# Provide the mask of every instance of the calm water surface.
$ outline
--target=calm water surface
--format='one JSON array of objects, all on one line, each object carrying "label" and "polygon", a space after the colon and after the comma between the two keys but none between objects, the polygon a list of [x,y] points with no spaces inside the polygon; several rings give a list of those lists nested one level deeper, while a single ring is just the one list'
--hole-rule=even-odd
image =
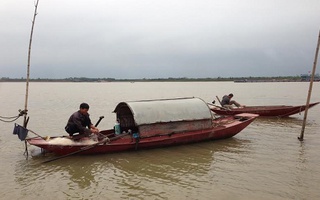
[{"label": "calm water surface", "polygon": [[[286,119],[269,118],[258,119],[236,136],[226,140],[206,142],[182,146],[141,151],[91,156],[73,156],[45,164],[40,163],[49,157],[34,156],[27,159],[24,155],[24,143],[12,134],[13,124],[0,122],[0,150],[1,154],[0,175],[0,199],[163,199],[320,199],[319,185],[320,181],[320,118],[320,105],[309,110],[304,142],[300,142],[297,138],[300,134],[303,116],[298,114]],[[28,106],[30,119],[28,128],[43,136],[52,135],[65,135],[63,129],[70,114],[77,110],[80,102],[89,102],[91,117],[94,122],[102,115],[106,117],[100,124],[100,129],[112,128],[115,120],[113,110],[120,101],[197,96],[210,103],[214,98],[232,92],[236,100],[246,105],[294,105],[305,104],[309,86],[309,83],[235,83],[231,82],[141,83],[135,83],[30,83],[29,100]],[[13,116],[18,114],[18,109],[24,109],[25,83],[0,83],[0,116]],[[320,85],[317,81],[313,88],[312,102],[320,100]],[[28,146],[29,151],[37,152],[36,148]],[[22,124],[22,118],[16,122]]]}]

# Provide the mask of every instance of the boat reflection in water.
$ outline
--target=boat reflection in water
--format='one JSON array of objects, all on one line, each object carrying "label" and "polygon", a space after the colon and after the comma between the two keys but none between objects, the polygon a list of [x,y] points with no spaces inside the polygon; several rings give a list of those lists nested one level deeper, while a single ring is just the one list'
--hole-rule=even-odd
[{"label": "boat reflection in water", "polygon": [[[109,189],[113,184],[120,188],[127,188],[129,191],[137,189],[136,185],[141,185],[145,184],[150,180],[154,180],[170,184],[185,184],[185,187],[190,187],[195,188],[201,179],[207,179],[215,170],[218,174],[221,167],[219,160],[226,156],[231,156],[241,158],[241,155],[249,153],[244,149],[251,145],[249,140],[242,140],[235,138],[225,140],[202,142],[194,144],[165,148],[161,148],[144,151],[115,153],[113,154],[89,156],[90,155],[78,156],[73,156],[66,159],[57,160],[49,165],[40,164],[44,158],[49,158],[53,155],[35,157],[28,163],[21,161],[16,164],[16,182],[26,187],[31,182],[51,182],[59,181],[59,184],[66,185],[70,189],[76,188],[85,189],[99,186],[105,189]],[[50,186],[54,190],[60,188],[56,186]],[[105,186],[100,185],[103,182]]]},{"label": "boat reflection in water", "polygon": [[[298,118],[294,117],[278,118],[260,118],[260,117],[255,120],[255,124],[265,125],[277,127],[293,127],[297,128],[301,127],[302,123],[303,123],[303,119]],[[311,125],[315,122],[311,120],[308,120],[307,123],[307,125]]]}]

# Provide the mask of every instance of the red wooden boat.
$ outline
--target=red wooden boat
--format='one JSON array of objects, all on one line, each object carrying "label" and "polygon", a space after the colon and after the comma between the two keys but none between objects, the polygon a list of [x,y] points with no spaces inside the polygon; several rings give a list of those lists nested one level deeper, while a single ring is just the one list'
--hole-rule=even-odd
[{"label": "red wooden boat", "polygon": [[67,155],[75,153],[80,154],[99,154],[161,147],[198,142],[208,140],[226,139],[234,136],[248,126],[259,115],[253,114],[241,114],[233,116],[214,118],[210,109],[206,103],[201,99],[197,98],[179,98],[177,99],[151,100],[142,101],[122,102],[117,105],[114,111],[120,123],[121,130],[121,134],[115,134],[114,129],[106,130],[101,131],[98,141],[87,140],[83,141],[74,141],[66,137],[56,137],[46,138],[38,137],[26,139],[29,144],[37,146],[47,151],[60,155]]},{"label": "red wooden boat", "polygon": [[[303,112],[306,108],[306,106],[305,105],[295,106],[275,105],[271,106],[248,106],[241,108],[237,108],[229,109],[222,107],[213,105],[209,108],[218,115],[234,115],[242,113],[249,113],[258,114],[259,116],[274,117],[288,117],[288,116]],[[320,102],[315,102],[317,103],[313,103],[309,104],[309,108],[310,108],[320,103]]]}]

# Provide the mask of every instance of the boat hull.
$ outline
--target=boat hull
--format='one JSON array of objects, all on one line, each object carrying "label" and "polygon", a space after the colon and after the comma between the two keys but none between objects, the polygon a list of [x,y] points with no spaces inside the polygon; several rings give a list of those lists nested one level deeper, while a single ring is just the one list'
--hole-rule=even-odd
[{"label": "boat hull", "polygon": [[[249,113],[258,114],[259,116],[266,117],[288,117],[295,114],[305,111],[306,107],[305,105],[297,106],[284,106],[281,105],[277,106],[247,106],[242,108],[238,108],[230,109],[230,110],[219,107],[213,106],[211,108],[212,111],[219,115],[234,115],[242,113]],[[316,102],[309,105],[309,109],[310,108],[320,103],[320,102]]]},{"label": "boat hull", "polygon": [[[173,132],[165,134],[154,135],[150,137],[142,137],[138,140],[132,137],[132,135],[125,135],[115,140],[112,140],[113,135],[109,138],[113,141],[106,143],[97,145],[84,151],[80,151],[84,148],[88,147],[88,145],[83,145],[79,144],[73,145],[54,145],[47,141],[39,137],[35,138],[27,139],[28,143],[32,145],[37,146],[49,152],[52,152],[58,155],[64,155],[79,151],[79,154],[98,154],[113,153],[117,152],[138,150],[172,146],[211,140],[216,140],[229,138],[234,136],[237,134],[253,122],[257,115],[253,114],[242,114],[235,116],[231,116],[213,120],[213,128],[194,131]],[[104,133],[110,132],[112,130],[109,130]]]}]

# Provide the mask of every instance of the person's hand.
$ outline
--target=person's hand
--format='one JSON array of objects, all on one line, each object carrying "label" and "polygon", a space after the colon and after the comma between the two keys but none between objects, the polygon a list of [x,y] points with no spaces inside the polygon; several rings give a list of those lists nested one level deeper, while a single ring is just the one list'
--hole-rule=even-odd
[{"label": "person's hand", "polygon": [[99,133],[99,129],[95,128],[91,128],[91,132],[97,134]]}]

